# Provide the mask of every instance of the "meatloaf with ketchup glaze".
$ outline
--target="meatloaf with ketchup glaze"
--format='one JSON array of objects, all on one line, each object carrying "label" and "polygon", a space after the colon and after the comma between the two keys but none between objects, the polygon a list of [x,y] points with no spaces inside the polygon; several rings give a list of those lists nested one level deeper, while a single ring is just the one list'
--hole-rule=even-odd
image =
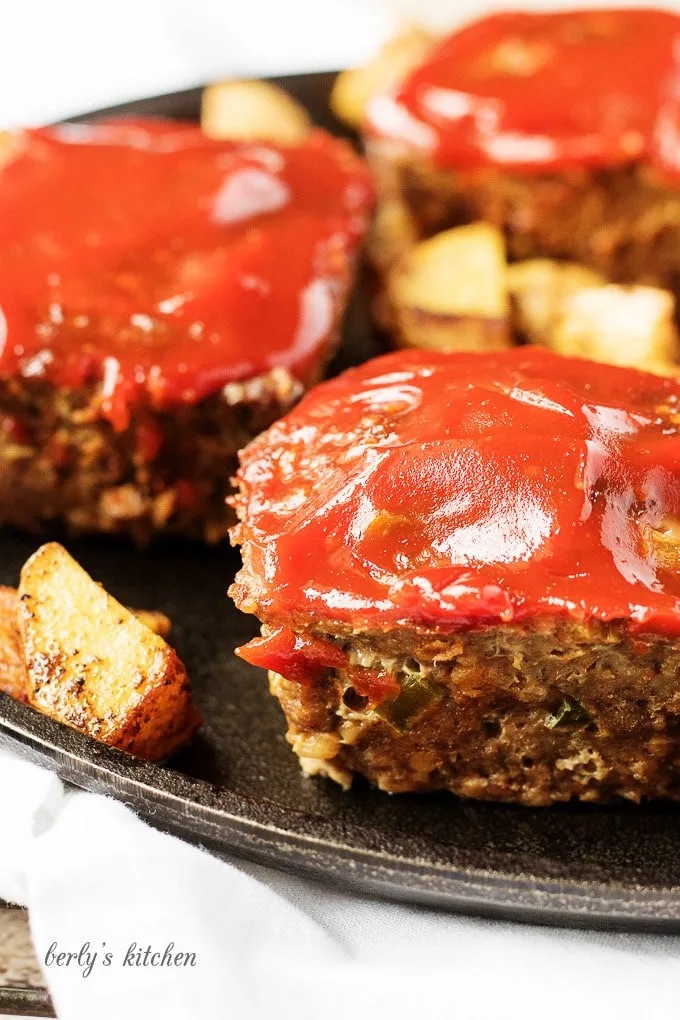
[{"label": "meatloaf with ketchup glaze", "polygon": [[680,797],[680,383],[629,369],[564,358],[538,348],[526,347],[488,354],[409,351],[385,355],[316,388],[242,453],[235,504],[240,521],[232,535],[244,559],[230,594],[242,610],[260,617],[263,635],[238,650],[243,659],[270,670],[271,687],[286,713],[289,739],[305,770],[348,784],[356,773],[389,792],[447,790],[464,797],[539,805],[576,798],[586,801]]},{"label": "meatloaf with ketchup glaze", "polygon": [[354,257],[371,209],[371,188],[366,168],[346,144],[316,130],[294,145],[208,139],[198,125],[148,119],[123,119],[91,125],[72,125],[18,132],[5,147],[0,182],[0,522],[35,530],[58,521],[72,531],[123,532],[142,542],[158,531],[219,540],[234,520],[224,503],[239,448],[286,410],[320,374],[333,349],[352,274]]},{"label": "meatloaf with ketchup glaze", "polygon": [[612,283],[642,282],[680,291],[680,17],[668,11],[628,9],[537,13],[502,12],[486,17],[434,42],[415,68],[368,101],[364,126],[367,150],[378,181],[382,201],[372,245],[375,260],[384,267],[402,250],[409,232],[422,239],[457,224],[483,219],[503,229],[512,259],[545,256],[576,261],[605,275]]}]

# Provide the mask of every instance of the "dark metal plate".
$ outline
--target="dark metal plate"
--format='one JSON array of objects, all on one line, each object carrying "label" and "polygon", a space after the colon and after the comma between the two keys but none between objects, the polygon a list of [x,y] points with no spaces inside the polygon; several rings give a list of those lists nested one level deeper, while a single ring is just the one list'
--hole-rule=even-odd
[{"label": "dark metal plate", "polygon": [[[269,696],[264,675],[233,657],[233,647],[255,634],[257,622],[236,612],[224,593],[238,566],[238,554],[227,548],[213,550],[182,543],[159,544],[144,553],[112,540],[69,541],[71,552],[124,603],[166,611],[174,621],[174,641],[188,668],[205,725],[193,745],[167,767],[150,765],[98,744],[0,694],[0,741],[32,760],[55,767],[66,781],[120,798],[154,824],[219,852],[235,852],[269,864],[308,873],[347,887],[468,912],[553,923],[680,931],[680,809],[668,804],[601,808],[577,806],[535,810],[459,802],[451,796],[387,796],[360,784],[348,795],[328,782],[304,780],[285,742],[283,719],[277,704]],[[36,539],[7,533],[0,536],[0,583],[15,584],[21,564],[37,545]],[[198,90],[127,105],[124,110],[192,117],[198,113]],[[286,83],[322,121],[331,74],[289,78]],[[376,353],[359,300],[349,318],[345,360]]]}]

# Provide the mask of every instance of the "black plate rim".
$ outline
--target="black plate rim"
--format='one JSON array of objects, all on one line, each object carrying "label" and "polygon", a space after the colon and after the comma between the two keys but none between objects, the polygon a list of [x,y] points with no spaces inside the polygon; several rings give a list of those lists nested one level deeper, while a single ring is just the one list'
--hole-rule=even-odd
[{"label": "black plate rim", "polygon": [[[0,693],[0,745],[33,763],[55,769],[62,780],[88,791],[111,795],[127,804],[145,821],[220,855],[232,853],[245,859],[307,875],[359,893],[443,908],[466,914],[551,925],[658,932],[680,931],[680,887],[649,889],[621,884],[567,879],[551,880],[532,876],[411,861],[392,855],[303,834],[290,824],[286,827],[262,823],[248,816],[248,798],[224,789],[219,792],[224,808],[184,798],[172,789],[179,774],[163,766],[143,762],[113,748],[107,747],[46,717]],[[205,801],[214,800],[215,791],[207,781],[191,778],[192,789]]]}]

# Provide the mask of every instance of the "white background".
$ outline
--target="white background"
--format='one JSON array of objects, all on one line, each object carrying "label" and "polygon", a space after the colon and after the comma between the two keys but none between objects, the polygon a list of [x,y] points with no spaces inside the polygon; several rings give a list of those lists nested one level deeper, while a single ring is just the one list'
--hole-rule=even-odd
[{"label": "white background", "polygon": [[[426,20],[435,25],[446,25],[488,10],[491,6],[478,0],[22,0],[0,0],[0,125],[36,124],[133,98],[184,88],[223,76],[330,69],[365,60],[398,21]],[[536,8],[563,6],[588,6],[588,0],[547,3],[543,0],[497,0],[493,7]],[[641,6],[621,0],[609,6]]]}]

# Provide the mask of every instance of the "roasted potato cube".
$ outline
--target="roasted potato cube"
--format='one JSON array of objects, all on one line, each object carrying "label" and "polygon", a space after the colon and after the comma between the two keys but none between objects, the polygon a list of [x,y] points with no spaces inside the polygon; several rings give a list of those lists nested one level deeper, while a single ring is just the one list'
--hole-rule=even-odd
[{"label": "roasted potato cube", "polygon": [[28,702],[28,680],[24,660],[18,621],[18,597],[15,589],[0,586],[0,691],[22,702]]},{"label": "roasted potato cube", "polygon": [[269,141],[285,145],[294,145],[303,140],[310,130],[310,120],[304,108],[281,88],[262,81],[240,81],[236,80],[213,84],[205,89],[202,96],[201,125],[204,133],[210,137],[220,139]]},{"label": "roasted potato cube", "polygon": [[597,287],[606,285],[605,278],[587,268],[574,263],[556,261],[549,259],[532,259],[508,265],[506,281],[511,300],[513,327],[520,336],[533,343],[546,345],[560,315],[563,303],[567,297],[583,287]]},{"label": "roasted potato cube", "polygon": [[336,116],[354,128],[359,128],[363,122],[366,109],[373,95],[388,88],[421,62],[437,38],[421,26],[411,26],[404,29],[387,42],[369,64],[364,67],[346,70],[337,77],[331,94],[330,105]]},{"label": "roasted potato cube", "polygon": [[164,614],[158,611],[152,610],[130,609],[134,616],[154,633],[165,639],[169,637],[172,627],[170,619]]},{"label": "roasted potato cube", "polygon": [[486,223],[476,223],[442,232],[410,249],[388,275],[388,302],[398,345],[441,350],[486,350],[506,347],[510,344],[509,307],[505,280],[506,270],[504,242],[500,231]]},{"label": "roasted potato cube", "polygon": [[678,354],[678,336],[674,320],[674,299],[670,293],[662,289],[644,286],[607,285],[599,288],[582,288],[567,296],[562,304],[561,313],[547,343],[551,348],[562,354],[589,358],[595,361],[633,367],[663,375],[679,371],[674,362]]},{"label": "roasted potato cube", "polygon": [[507,317],[508,305],[505,283],[506,266],[504,242],[500,231],[487,223],[476,223],[447,230],[417,244],[406,255],[393,275],[392,283],[394,293],[402,304],[438,314],[451,315],[465,314],[494,319]]},{"label": "roasted potato cube", "polygon": [[189,738],[200,720],[191,703],[187,676],[183,665],[172,648],[96,583],[58,543],[43,545],[23,566],[19,590],[19,623],[28,678],[28,700],[42,712],[101,741],[150,760],[164,759]]}]

